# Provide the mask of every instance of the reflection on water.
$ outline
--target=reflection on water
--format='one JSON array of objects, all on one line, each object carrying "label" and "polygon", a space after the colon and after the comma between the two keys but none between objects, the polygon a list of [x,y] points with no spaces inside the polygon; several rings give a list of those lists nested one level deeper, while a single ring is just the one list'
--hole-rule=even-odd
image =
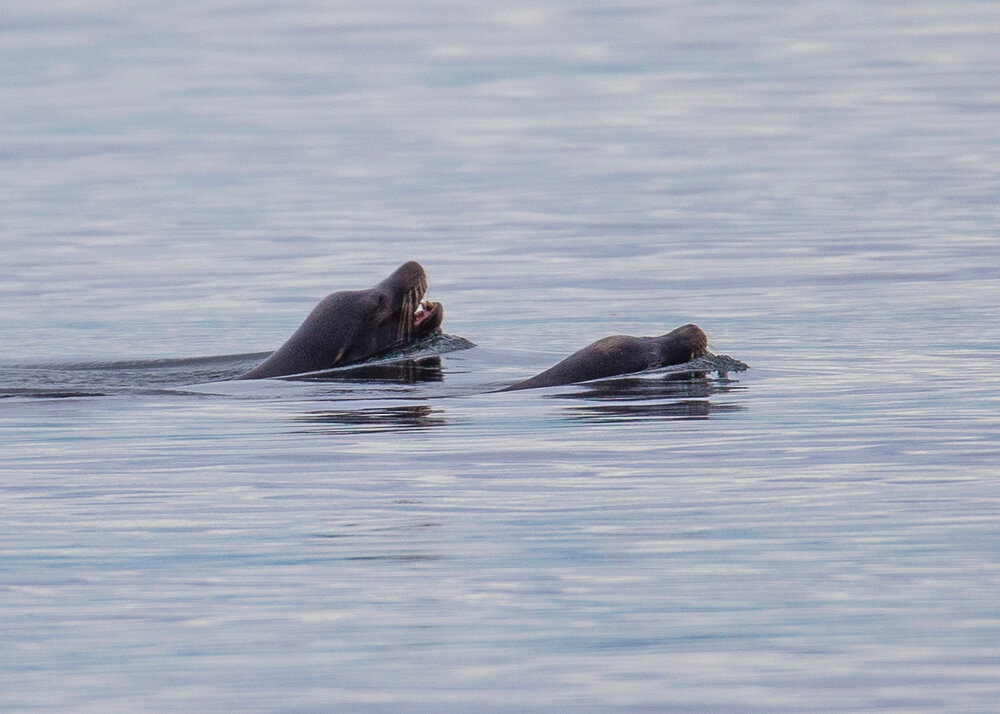
[{"label": "reflection on water", "polygon": [[299,426],[293,433],[322,433],[329,434],[352,433],[373,433],[428,428],[442,426],[446,423],[441,411],[430,406],[421,404],[417,405],[348,410],[323,410],[311,411],[293,418],[294,423]]},{"label": "reflection on water", "polygon": [[425,358],[384,364],[362,365],[356,367],[340,368],[339,370],[286,378],[291,381],[330,382],[384,382],[403,384],[414,384],[422,382],[439,382],[444,380],[440,357],[434,356]]},{"label": "reflection on water", "polygon": [[375,555],[365,556],[350,556],[345,559],[349,561],[372,562],[385,562],[383,561],[408,563],[415,562],[433,562],[441,559],[441,557],[436,555],[408,553],[406,554]]},{"label": "reflection on water", "polygon": [[746,410],[741,404],[719,403],[710,400],[715,395],[735,393],[746,389],[735,381],[723,377],[711,378],[702,373],[688,374],[673,374],[655,379],[633,377],[607,380],[585,384],[577,391],[548,396],[555,398],[579,400],[598,403],[566,407],[568,419],[607,423],[651,419],[702,419],[716,413]]},{"label": "reflection on water", "polygon": [[414,522],[403,522],[386,525],[380,523],[352,522],[341,524],[336,530],[315,534],[318,538],[324,540],[335,556],[339,552],[340,560],[362,564],[369,563],[376,566],[380,563],[421,563],[439,561],[445,556],[435,550],[436,539],[429,534],[442,526],[441,522],[418,520]]}]

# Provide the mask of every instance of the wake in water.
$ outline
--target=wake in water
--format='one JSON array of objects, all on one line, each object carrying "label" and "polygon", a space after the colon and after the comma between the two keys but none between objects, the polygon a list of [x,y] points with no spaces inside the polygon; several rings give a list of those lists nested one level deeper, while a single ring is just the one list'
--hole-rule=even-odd
[{"label": "wake in water", "polygon": [[741,372],[750,369],[746,363],[726,355],[717,355],[706,351],[706,353],[686,363],[659,369],[654,371],[665,373],[714,372],[723,377],[730,372]]},{"label": "wake in water", "polygon": [[0,398],[22,397],[29,398],[90,397],[126,394],[146,394],[162,392],[187,384],[228,380],[240,375],[270,353],[257,353],[196,358],[118,361],[88,361],[84,362],[0,365]]},{"label": "wake in water", "polygon": [[[268,356],[269,352],[191,358],[0,365],[0,398],[55,398],[111,396],[115,395],[180,393],[185,386],[224,382],[236,379]],[[362,363],[316,372],[277,378],[286,381],[331,382],[389,382],[406,384],[443,381],[439,356],[471,348],[476,345],[462,337],[441,333],[434,333],[423,338],[385,352]],[[747,365],[728,356],[708,353],[687,363],[621,377],[637,379],[695,373],[717,373],[720,377],[747,369]],[[598,380],[587,384],[601,384],[610,380]],[[483,385],[483,391],[490,390],[490,385]]]},{"label": "wake in water", "polygon": [[[49,398],[92,397],[133,394],[175,393],[182,386],[232,380],[241,375],[267,357],[271,352],[172,359],[100,361],[0,365],[0,398]],[[398,365],[474,346],[471,342],[460,337],[440,333],[433,334],[382,354],[364,363],[297,377],[302,378],[315,378],[325,375],[332,378],[361,370],[394,364]],[[353,379],[362,379],[356,374]]]}]

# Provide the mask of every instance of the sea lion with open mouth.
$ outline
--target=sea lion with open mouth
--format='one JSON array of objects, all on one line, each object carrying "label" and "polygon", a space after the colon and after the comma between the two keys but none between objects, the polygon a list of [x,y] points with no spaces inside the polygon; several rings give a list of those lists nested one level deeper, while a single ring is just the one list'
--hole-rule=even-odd
[{"label": "sea lion with open mouth", "polygon": [[307,373],[361,362],[386,350],[425,336],[439,327],[443,319],[442,304],[423,300],[428,284],[426,273],[419,263],[409,260],[384,280],[368,290],[341,291],[330,294],[317,305],[291,337],[274,353],[239,379],[254,379]]}]

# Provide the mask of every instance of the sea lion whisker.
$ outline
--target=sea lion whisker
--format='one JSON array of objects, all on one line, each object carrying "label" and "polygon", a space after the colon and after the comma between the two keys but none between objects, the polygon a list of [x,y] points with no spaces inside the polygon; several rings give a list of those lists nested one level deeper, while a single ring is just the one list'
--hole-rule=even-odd
[{"label": "sea lion whisker", "polygon": [[398,333],[398,341],[408,340],[412,335],[414,324],[414,317],[416,309],[416,302],[418,298],[417,286],[415,286],[407,292],[402,305]]},{"label": "sea lion whisker", "polygon": [[406,329],[406,325],[409,320],[411,297],[411,292],[407,292],[403,299],[401,307],[401,313],[397,325],[397,334],[396,336],[397,342],[403,341]]}]

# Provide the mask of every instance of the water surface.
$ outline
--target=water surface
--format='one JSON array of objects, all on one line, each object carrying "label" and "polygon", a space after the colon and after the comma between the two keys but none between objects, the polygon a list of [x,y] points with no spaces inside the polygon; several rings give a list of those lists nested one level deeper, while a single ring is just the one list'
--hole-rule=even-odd
[{"label": "water surface", "polygon": [[[0,700],[5,710],[122,711],[986,711],[1000,698],[999,458],[1000,148],[1000,13],[987,3],[675,3],[665,6],[602,2],[499,7],[492,3],[203,3],[190,7],[108,2],[7,3],[0,27],[0,237],[0,392],[0,621]],[[225,381],[281,343],[325,293],[373,285],[406,259],[419,259],[430,274],[430,298],[445,303],[445,330],[478,345],[423,363],[323,381]],[[704,327],[715,350],[749,363],[750,371],[678,378],[657,374],[547,390],[491,394],[607,334],[658,335],[689,321]]]}]

